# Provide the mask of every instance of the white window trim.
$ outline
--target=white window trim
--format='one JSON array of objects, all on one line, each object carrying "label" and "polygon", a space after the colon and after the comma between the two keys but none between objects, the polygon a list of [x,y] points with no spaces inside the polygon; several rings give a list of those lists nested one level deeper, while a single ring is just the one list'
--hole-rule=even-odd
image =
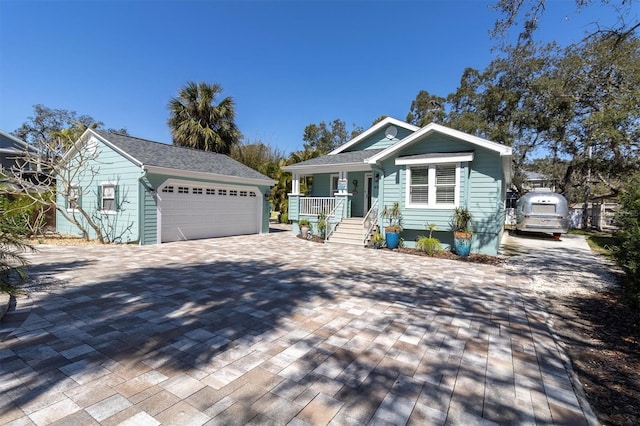
[{"label": "white window trim", "polygon": [[406,170],[405,195],[405,206],[409,209],[452,209],[460,206],[460,194],[461,190],[460,181],[461,171],[460,162],[453,163],[456,167],[455,172],[455,181],[454,204],[436,204],[436,187],[435,183],[436,179],[436,166],[441,165],[448,165],[453,164],[450,162],[442,162],[434,163],[432,162],[424,163],[418,164],[412,164],[413,166],[428,167],[428,189],[428,203],[411,203],[411,166],[407,165]]},{"label": "white window trim", "polygon": [[[331,196],[334,196],[339,193],[338,192],[339,174],[331,174],[330,177],[330,192]],[[334,189],[334,185],[333,187],[334,177],[335,179],[336,185]]]},{"label": "white window trim", "polygon": [[104,187],[107,186],[112,186],[114,189],[114,205],[115,207],[117,201],[116,198],[116,189],[117,183],[113,182],[102,182],[100,183],[101,189],[101,197],[99,201],[100,205],[99,206],[99,212],[103,214],[107,214],[112,215],[117,214],[117,210],[103,210],[104,191]]},{"label": "white window trim", "polygon": [[72,189],[76,189],[77,199],[77,200],[81,201],[82,194],[81,187],[80,185],[70,185],[69,187],[69,191],[65,196],[65,203],[66,211],[69,212],[77,212],[81,211],[77,208],[70,208],[70,201],[69,199],[71,194],[70,193]]}]

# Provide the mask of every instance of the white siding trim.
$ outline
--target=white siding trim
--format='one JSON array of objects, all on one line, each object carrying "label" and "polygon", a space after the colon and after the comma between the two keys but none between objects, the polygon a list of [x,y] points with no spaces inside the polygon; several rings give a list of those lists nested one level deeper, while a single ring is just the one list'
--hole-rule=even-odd
[{"label": "white siding trim", "polygon": [[498,153],[502,156],[512,156],[512,148],[507,146],[481,138],[456,130],[435,123],[431,123],[374,156],[370,157],[367,161],[371,164],[377,163],[390,157],[395,153],[400,151],[405,147],[409,146],[432,133],[440,133],[490,150]]},{"label": "white siding trim", "polygon": [[395,160],[395,165],[421,165],[436,164],[453,163],[468,162],[473,161],[474,155],[473,153],[462,155],[448,155],[436,156],[428,158],[408,158],[404,159],[400,157]]},{"label": "white siding trim", "polygon": [[378,123],[359,135],[327,154],[329,155],[333,155],[337,154],[367,138],[372,134],[385,127],[389,125],[394,125],[414,132],[420,129],[419,127],[393,118],[391,117],[387,117]]}]

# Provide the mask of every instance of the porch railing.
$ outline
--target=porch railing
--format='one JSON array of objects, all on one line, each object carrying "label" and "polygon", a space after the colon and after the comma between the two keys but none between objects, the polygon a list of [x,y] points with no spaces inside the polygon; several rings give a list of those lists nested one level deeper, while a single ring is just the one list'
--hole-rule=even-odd
[{"label": "porch railing", "polygon": [[342,211],[343,207],[344,199],[340,199],[340,200],[329,213],[327,216],[327,226],[325,234],[325,241],[329,239],[330,235],[333,233],[337,226],[342,220]]},{"label": "porch railing", "polygon": [[365,216],[363,220],[363,244],[366,244],[368,238],[371,232],[378,222],[378,200],[376,199],[369,210]]},{"label": "porch railing", "polygon": [[323,213],[328,217],[335,214],[336,200],[332,197],[300,197],[299,202],[299,215],[304,216],[318,216]]}]

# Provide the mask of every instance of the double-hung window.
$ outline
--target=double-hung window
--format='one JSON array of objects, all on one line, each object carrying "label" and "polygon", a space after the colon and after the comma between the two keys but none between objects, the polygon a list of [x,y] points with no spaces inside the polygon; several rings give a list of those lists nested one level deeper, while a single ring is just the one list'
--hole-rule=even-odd
[{"label": "double-hung window", "polygon": [[71,211],[73,210],[77,210],[80,205],[81,201],[81,190],[80,186],[73,185],[68,187],[66,198],[66,206],[67,210]]},{"label": "double-hung window", "polygon": [[339,174],[332,174],[331,177],[331,194],[332,196],[338,193]]},{"label": "double-hung window", "polygon": [[450,164],[435,164],[407,166],[407,207],[439,207],[448,208],[458,206],[459,180],[459,163],[454,163]]},{"label": "double-hung window", "polygon": [[412,167],[410,170],[409,199],[410,204],[429,204],[429,166],[420,166],[418,167]]},{"label": "double-hung window", "polygon": [[100,210],[103,212],[113,213],[117,211],[117,185],[113,183],[107,183],[101,184],[98,188],[98,201],[100,206]]},{"label": "double-hung window", "polygon": [[456,171],[458,166],[455,164],[447,164],[439,165],[435,164],[435,190],[436,204],[439,205],[443,204],[446,205],[457,205],[455,196],[457,187],[456,182]]},{"label": "double-hung window", "polygon": [[450,209],[460,206],[461,186],[461,165],[473,161],[474,152],[457,152],[453,153],[430,153],[396,158],[395,165],[404,166],[406,171],[405,204],[407,208],[437,208]]}]

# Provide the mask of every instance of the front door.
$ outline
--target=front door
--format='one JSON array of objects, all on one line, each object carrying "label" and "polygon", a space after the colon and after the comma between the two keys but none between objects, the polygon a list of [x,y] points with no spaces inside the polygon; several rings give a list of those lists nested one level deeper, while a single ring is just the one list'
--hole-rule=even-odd
[{"label": "front door", "polygon": [[364,216],[368,212],[371,207],[372,191],[373,193],[372,174],[370,173],[365,173],[365,182],[364,205]]}]

